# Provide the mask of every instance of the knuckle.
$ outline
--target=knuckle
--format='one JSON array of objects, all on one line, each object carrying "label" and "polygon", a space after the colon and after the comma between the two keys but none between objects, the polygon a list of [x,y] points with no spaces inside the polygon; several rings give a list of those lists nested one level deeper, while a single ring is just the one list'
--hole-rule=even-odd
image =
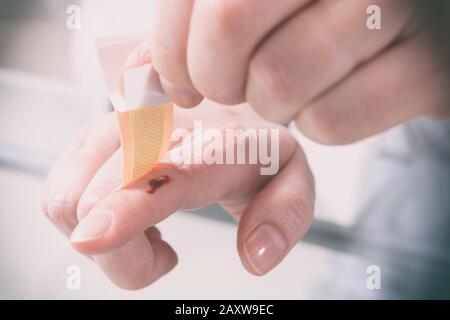
[{"label": "knuckle", "polygon": [[65,198],[49,198],[46,202],[46,209],[45,213],[48,218],[56,225],[62,227],[68,225],[72,227],[76,224],[77,196],[74,194],[66,193]]},{"label": "knuckle", "polygon": [[289,81],[287,81],[287,77],[288,71],[285,67],[283,61],[272,56],[273,55],[264,49],[256,53],[250,64],[249,71],[250,69],[250,78],[253,80],[251,84],[256,86],[256,94],[263,91],[264,96],[278,100],[282,100],[285,96],[287,89],[290,85]]},{"label": "knuckle", "polygon": [[[76,224],[76,212],[79,199],[81,195],[81,191],[73,187],[67,187],[71,185],[66,181],[63,183],[58,185],[54,184],[58,181],[61,170],[64,166],[62,166],[62,155],[55,164],[46,180],[44,188],[44,192],[41,198],[41,206],[46,217],[60,228],[66,228],[67,226]],[[66,155],[69,154],[76,153],[75,158],[79,156],[78,152],[86,148],[86,137],[91,129],[91,125],[85,125],[72,140],[66,150]]]},{"label": "knuckle", "polygon": [[310,203],[312,198],[309,194],[302,194],[287,192],[281,197],[281,202],[283,205],[285,210],[281,214],[279,218],[279,222],[281,227],[286,235],[290,238],[297,238],[298,234],[307,227],[311,224],[312,220],[313,214],[312,204]]},{"label": "knuckle", "polygon": [[245,21],[244,17],[245,11],[243,7],[243,1],[239,0],[213,1],[206,0],[208,3],[209,12],[208,13],[213,19],[218,37],[215,38],[228,45],[236,44],[240,41],[242,33],[242,25]]},{"label": "knuckle", "polygon": [[96,183],[95,186],[91,186],[89,189],[84,192],[79,201],[76,209],[77,217],[79,221],[86,216],[90,209],[91,209],[102,199],[104,195],[109,194],[111,190],[111,186],[118,186],[119,184],[111,179],[111,182],[103,181],[100,183]]},{"label": "knuckle", "polygon": [[336,64],[336,49],[332,42],[328,37],[322,37],[316,37],[312,43],[310,50],[311,50],[310,57],[314,57],[314,59],[318,59],[315,61],[320,61],[321,66],[325,69],[335,69],[331,67]]},{"label": "knuckle", "polygon": [[303,50],[299,52],[299,61],[304,61],[305,65],[307,63],[317,69],[317,72],[324,72],[332,70],[339,71],[344,71],[351,67],[355,63],[354,58],[350,52],[336,40],[336,37],[333,37],[334,31],[330,25],[319,25],[310,23],[308,32],[305,36]]},{"label": "knuckle", "polygon": [[300,195],[297,193],[289,192],[285,192],[285,193],[281,198],[282,203],[283,203],[286,210],[284,211],[295,213],[295,217],[296,217],[301,220],[303,219],[302,217],[308,210],[307,197]]}]

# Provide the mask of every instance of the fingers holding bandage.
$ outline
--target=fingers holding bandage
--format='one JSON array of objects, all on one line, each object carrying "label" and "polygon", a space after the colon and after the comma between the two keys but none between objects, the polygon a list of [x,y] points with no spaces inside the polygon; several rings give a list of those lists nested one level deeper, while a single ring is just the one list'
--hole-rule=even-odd
[{"label": "fingers holding bandage", "polygon": [[[75,181],[71,188],[81,189],[79,197],[71,200],[70,208],[75,208],[76,229],[70,229],[72,246],[81,253],[92,256],[109,278],[120,287],[134,289],[146,286],[172,269],[177,262],[176,253],[161,238],[154,226],[178,210],[199,208],[218,201],[239,223],[238,248],[245,267],[252,273],[261,275],[269,271],[284,258],[293,245],[302,237],[311,223],[314,201],[313,183],[306,161],[297,143],[284,127],[267,122],[255,114],[249,106],[227,107],[206,102],[194,110],[175,109],[175,130],[184,130],[185,134],[174,135],[170,151],[151,172],[126,188],[119,190],[123,160],[118,145],[107,154],[97,155],[97,170],[92,172],[89,158],[79,163],[78,167],[87,169],[83,181]],[[203,145],[203,156],[199,162],[180,162],[180,150]],[[211,132],[216,133],[238,132],[237,137],[248,137],[245,139],[221,144],[212,138]],[[250,148],[252,141],[268,147],[266,152],[260,154],[262,161],[251,162]],[[76,169],[63,161],[51,176],[70,174]],[[109,117],[107,121],[111,122],[110,137],[119,137],[114,117]],[[273,172],[261,174],[271,166],[267,159],[278,163]],[[51,188],[44,199],[51,199],[56,195],[55,188]],[[203,135],[196,132],[198,121],[203,123]],[[299,203],[294,203],[294,194],[304,195]],[[211,161],[208,154],[217,160],[221,155],[224,163]],[[226,159],[233,153],[235,163],[228,163]],[[238,156],[245,145],[247,148],[243,158]],[[94,124],[90,135],[95,137],[97,132]],[[72,152],[63,158],[75,157],[77,152]],[[99,134],[99,139],[95,139],[97,145],[104,143]],[[257,134],[254,141],[250,132],[254,129]],[[68,187],[55,181],[63,189]],[[253,230],[264,230],[260,234]],[[131,258],[135,263],[129,264]]]},{"label": "fingers holding bandage", "polygon": [[[280,167],[289,161],[298,147],[295,141],[284,128],[259,120],[247,121],[244,126],[236,120],[245,115],[227,112],[223,107],[218,107],[211,104],[190,112],[179,110],[177,115],[179,128],[187,128],[187,134],[180,143],[175,144],[162,161],[147,175],[126,188],[115,191],[99,201],[95,200],[99,190],[103,190],[107,184],[113,188],[120,185],[120,176],[116,173],[121,171],[122,161],[121,157],[116,155],[109,159],[92,179],[80,201],[78,215],[81,222],[72,235],[71,241],[76,249],[86,254],[95,254],[107,252],[118,248],[146,230],[180,209],[194,209],[216,202],[222,202],[237,219],[259,189],[271,179],[272,175],[261,175],[261,163],[213,163],[204,157],[200,159],[192,158],[188,161],[180,162],[180,151],[191,150],[194,158],[194,146],[203,145],[204,156],[211,145],[209,141],[203,140],[204,136],[193,129],[197,120],[208,119],[203,128],[207,136],[210,132],[225,133],[227,129],[244,131],[249,128],[276,129],[279,134],[275,137],[284,147],[272,152],[277,154]],[[91,229],[90,216],[105,216],[108,222],[96,228],[97,235],[86,235],[85,228]],[[235,140],[231,149],[224,142],[215,152],[223,155],[222,159],[226,159],[230,150],[237,153],[239,141]],[[247,108],[240,106],[239,110],[253,111]],[[234,210],[239,202],[241,208]],[[245,155],[249,156],[250,150]],[[206,131],[212,129],[216,131]]]},{"label": "fingers holding bandage", "polygon": [[[145,48],[140,44],[123,66],[123,62],[129,53],[140,40],[130,37],[124,38],[98,39],[96,43],[101,67],[108,90],[108,95],[116,113],[119,125],[122,148],[123,165],[121,188],[126,187],[142,177],[154,167],[162,158],[170,146],[170,135],[172,131],[173,117],[173,106],[168,97],[164,94],[158,74],[153,66]],[[119,78],[117,83],[117,74]]]},{"label": "fingers holding bandage", "polygon": [[[152,63],[154,68],[150,77],[157,79],[163,91],[176,105],[187,108],[197,106],[202,101],[203,97],[189,84],[189,80],[181,81],[173,80],[169,80],[160,74],[160,69],[159,56],[154,56],[151,51],[150,42],[144,41],[135,47],[121,68],[118,79],[118,87],[123,96],[125,92],[125,87],[124,80],[126,71],[133,68]],[[177,70],[178,78],[182,77],[183,71]],[[187,72],[186,73],[185,77],[188,77]]]}]

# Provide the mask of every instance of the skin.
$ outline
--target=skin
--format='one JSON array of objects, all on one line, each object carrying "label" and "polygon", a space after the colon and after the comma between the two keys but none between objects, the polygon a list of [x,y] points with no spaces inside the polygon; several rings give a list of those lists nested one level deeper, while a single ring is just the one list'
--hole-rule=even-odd
[{"label": "skin", "polygon": [[[315,141],[325,144],[347,144],[383,131],[421,115],[441,119],[450,117],[448,76],[445,72],[444,61],[434,54],[427,27],[421,20],[410,0],[286,0],[282,1],[262,0],[156,0],[154,31],[150,41],[137,50],[150,52],[167,94],[181,107],[194,107],[205,97],[223,104],[249,103],[258,113],[270,121],[285,123],[294,120],[300,131]],[[372,31],[366,27],[368,5],[377,5],[381,8],[382,30]]]},{"label": "skin", "polygon": [[[448,79],[442,60],[432,52],[427,28],[417,17],[409,0],[283,0],[157,0],[153,38],[136,48],[124,65],[123,69],[152,62],[158,72],[164,92],[180,107],[188,108],[196,106],[206,97],[219,103],[239,106],[227,107],[206,101],[191,112],[178,109],[176,116],[177,126],[191,126],[194,119],[204,119],[209,126],[224,129],[229,126],[268,128],[294,120],[299,129],[310,138],[324,144],[345,144],[359,140],[421,115],[444,119],[450,117]],[[278,264],[309,227],[312,219],[314,200],[313,180],[303,152],[284,128],[280,126],[281,171],[274,177],[262,177],[255,166],[210,166],[180,167],[167,161],[130,189],[115,191],[120,182],[121,163],[119,134],[112,115],[82,131],[61,156],[48,177],[43,203],[44,211],[59,229],[69,236],[75,249],[93,258],[114,283],[123,288],[136,289],[146,286],[171,270],[177,263],[176,253],[161,237],[154,225],[179,209],[195,208],[217,201],[238,221],[237,248],[243,264],[249,272],[259,275],[265,274]],[[282,253],[275,259],[274,246],[267,245],[266,256],[255,258],[255,250],[246,249],[250,244],[254,249],[268,237],[251,237],[261,224],[281,235],[276,241]],[[366,28],[366,10],[369,5],[379,5],[382,11],[382,30],[370,31]],[[174,180],[151,195],[147,193],[149,179],[167,175]],[[110,227],[101,236],[86,238],[86,230],[97,231],[106,224]],[[203,192],[189,193],[182,192],[194,185]]]},{"label": "skin", "polygon": [[[204,120],[204,128],[215,128],[221,130],[228,128],[278,128],[280,132],[280,170],[276,176],[261,176],[258,165],[179,165],[171,162],[169,156],[145,177],[127,189],[117,190],[121,180],[122,164],[119,133],[114,115],[110,114],[103,119],[88,126],[72,141],[56,162],[47,179],[43,199],[43,210],[57,228],[70,237],[71,244],[78,251],[92,258],[109,278],[118,286],[127,289],[137,289],[145,287],[171,270],[177,264],[177,255],[168,243],[163,240],[155,225],[178,210],[198,208],[217,201],[238,222],[237,239],[237,248],[244,267],[252,274],[263,275],[276,266],[305,233],[311,224],[314,208],[314,181],[303,152],[295,140],[284,127],[267,121],[257,115],[249,106],[241,105],[234,107],[223,106],[209,102],[205,102],[194,110],[175,108],[175,128],[192,128],[194,120]],[[163,176],[170,176],[170,182],[160,187],[152,194],[148,194],[150,180]],[[267,229],[275,230],[279,236],[273,245],[264,241],[268,237],[253,237],[255,230],[263,230],[263,235],[267,235]],[[261,245],[267,248],[262,255],[256,254]],[[274,245],[280,247],[280,238],[283,245],[282,250],[274,251]],[[202,192],[184,192],[193,188]],[[173,144],[172,150],[180,145]]]}]

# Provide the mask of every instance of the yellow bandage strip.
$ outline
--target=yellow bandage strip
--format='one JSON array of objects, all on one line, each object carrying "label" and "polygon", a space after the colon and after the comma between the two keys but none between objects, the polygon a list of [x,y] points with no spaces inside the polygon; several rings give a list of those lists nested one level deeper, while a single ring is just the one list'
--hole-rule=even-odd
[{"label": "yellow bandage strip", "polygon": [[124,188],[148,174],[162,158],[170,147],[173,117],[173,107],[162,91],[158,76],[154,71],[151,65],[145,65],[127,70],[124,75],[125,93],[124,97],[118,90],[118,76],[122,66],[133,49],[148,36],[142,35],[138,37],[125,37],[119,38],[97,39],[96,43],[100,61],[109,97],[113,105],[118,119],[120,130],[123,153],[123,177],[121,188]]},{"label": "yellow bandage strip", "polygon": [[122,186],[125,187],[146,175],[164,156],[170,146],[170,137],[172,130],[173,108],[171,104],[165,105],[153,106],[125,112],[116,112],[119,121],[123,151],[124,168]]}]

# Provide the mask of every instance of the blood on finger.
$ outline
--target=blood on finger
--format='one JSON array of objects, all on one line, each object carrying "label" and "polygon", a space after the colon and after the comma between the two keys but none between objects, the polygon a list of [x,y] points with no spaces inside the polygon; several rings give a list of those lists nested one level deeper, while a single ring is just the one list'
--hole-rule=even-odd
[{"label": "blood on finger", "polygon": [[156,190],[167,184],[171,182],[172,180],[169,176],[165,175],[164,175],[154,179],[151,179],[148,183],[150,187],[149,191],[148,189],[147,192],[149,194],[154,194]]}]

